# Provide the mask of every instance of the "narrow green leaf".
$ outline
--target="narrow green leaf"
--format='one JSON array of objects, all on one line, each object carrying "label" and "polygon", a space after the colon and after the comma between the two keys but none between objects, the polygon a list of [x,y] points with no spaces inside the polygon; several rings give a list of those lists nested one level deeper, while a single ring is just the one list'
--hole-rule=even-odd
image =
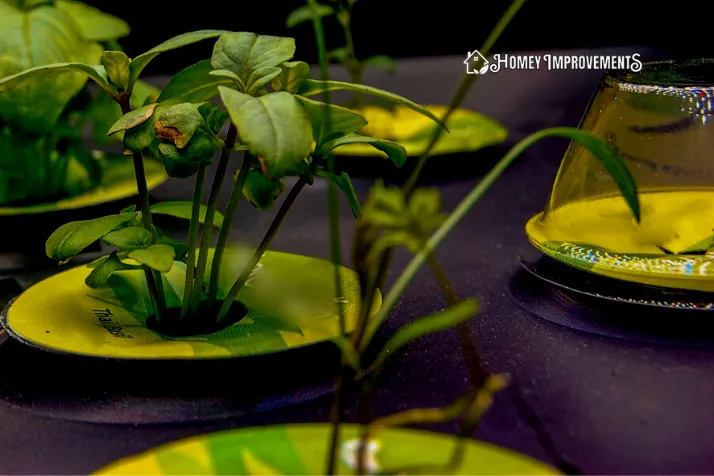
[{"label": "narrow green leaf", "polygon": [[[151,213],[157,215],[166,215],[189,220],[191,219],[192,207],[192,201],[162,201],[151,206]],[[217,228],[221,228],[223,223],[224,217],[222,213],[216,210],[214,216],[213,225]],[[201,204],[200,209],[199,222],[203,223],[206,215],[207,205]]]},{"label": "narrow green leaf", "polygon": [[110,136],[118,132],[128,130],[138,126],[151,118],[158,104],[154,103],[134,110],[124,115],[111,127],[107,133]]},{"label": "narrow green leaf", "polygon": [[131,72],[130,83],[132,86],[139,77],[144,68],[156,57],[160,54],[166,52],[181,48],[207,39],[215,38],[230,32],[222,30],[200,30],[179,35],[166,41],[146,52],[134,58],[130,65]]},{"label": "narrow green leaf", "polygon": [[[316,148],[321,153],[327,153],[330,149],[322,151],[321,146],[337,137],[356,132],[360,130],[367,125],[367,120],[361,115],[350,109],[330,104],[323,103],[299,96],[295,96],[303,105],[309,116],[312,124],[313,133],[313,137],[317,145]],[[329,115],[329,131],[325,130],[325,107]]]},{"label": "narrow green leaf", "polygon": [[406,344],[421,337],[448,329],[465,322],[472,317],[478,312],[478,306],[476,302],[472,300],[464,300],[445,310],[419,319],[399,329],[389,340],[384,346],[380,352],[373,365],[374,368],[380,368],[389,356],[393,354]]},{"label": "narrow green leaf", "polygon": [[285,92],[274,92],[258,98],[221,86],[219,88],[220,95],[237,129],[240,142],[248,146],[250,153],[261,158],[268,176],[274,180],[299,172],[302,161],[312,152],[312,129],[310,119],[305,110],[294,96]]},{"label": "narrow green leaf", "polygon": [[85,284],[89,287],[95,289],[105,285],[111,276],[118,271],[134,269],[140,269],[142,266],[133,265],[122,262],[115,251],[108,256],[102,257],[102,261],[97,264],[85,279]]},{"label": "narrow green leaf", "polygon": [[448,131],[448,129],[441,119],[425,108],[399,95],[372,87],[368,86],[337,81],[325,81],[309,79],[305,79],[302,83],[298,94],[305,96],[312,96],[327,91],[343,90],[371,95],[394,103],[402,105],[419,113],[429,118],[441,126],[444,130]]},{"label": "narrow green leaf", "polygon": [[381,428],[434,423],[446,423],[460,418],[473,403],[474,395],[474,391],[472,390],[459,397],[452,403],[446,407],[442,408],[419,408],[409,409],[379,418],[373,421],[369,426],[376,430]]},{"label": "narrow green leaf", "polygon": [[175,256],[175,251],[172,246],[165,244],[154,244],[147,248],[134,250],[127,255],[127,257],[163,273],[168,273],[172,268]]},{"label": "narrow green leaf", "polygon": [[207,59],[194,64],[184,69],[172,77],[170,81],[160,94],[157,102],[175,98],[183,101],[195,103],[200,102],[207,101],[218,95],[218,85],[232,85],[231,79],[210,74],[213,70],[210,59]]},{"label": "narrow green leaf", "polygon": [[124,21],[116,17],[103,12],[98,9],[78,1],[66,0],[56,0],[54,3],[56,8],[66,13],[72,18],[79,28],[83,37],[87,40],[101,42],[115,40],[119,38],[127,36],[130,32],[129,25]]},{"label": "narrow green leaf", "polygon": [[70,222],[58,228],[48,239],[46,243],[46,253],[48,257],[62,262],[76,255],[89,246],[110,232],[134,219],[138,215],[134,212],[130,213],[121,213],[117,215],[112,215],[90,220]]},{"label": "narrow green leaf", "polygon": [[247,32],[228,33],[220,37],[214,47],[211,63],[215,70],[226,70],[234,72],[243,82],[246,87],[250,87],[250,77],[259,70],[278,66],[292,58],[295,53],[295,40],[290,38],[262,35]]},{"label": "narrow green leaf", "polygon": [[285,91],[293,94],[297,92],[303,80],[310,77],[310,67],[307,63],[300,61],[295,61],[293,62],[285,62],[280,66],[282,72],[272,80],[271,85],[275,91]]},{"label": "narrow green leaf", "polygon": [[612,147],[591,133],[574,128],[552,128],[537,132],[522,141],[526,148],[536,141],[548,137],[562,137],[570,139],[589,150],[593,155],[603,166],[615,182],[638,223],[641,218],[641,210],[635,181],[625,162]]},{"label": "narrow green leaf", "polygon": [[377,68],[392,74],[396,71],[396,66],[394,61],[391,57],[384,55],[375,55],[364,60],[362,64],[367,67],[372,67]]},{"label": "narrow green leaf", "polygon": [[327,171],[323,170],[317,170],[314,174],[326,178],[336,184],[343,193],[348,201],[352,210],[354,217],[358,219],[361,217],[361,206],[350,178],[347,173],[343,172],[338,176]]},{"label": "narrow green leaf", "polygon": [[0,94],[21,88],[41,76],[50,77],[74,72],[83,73],[93,80],[101,87],[110,94],[115,94],[115,92],[108,82],[106,72],[103,66],[95,66],[82,63],[56,63],[33,67],[16,74],[4,77],[0,81]]},{"label": "narrow green leaf", "polygon": [[143,227],[128,227],[107,233],[101,240],[109,245],[114,246],[122,250],[130,250],[148,247],[152,241],[152,233]]},{"label": "narrow green leaf", "polygon": [[376,139],[371,137],[363,136],[356,134],[350,134],[336,139],[324,144],[322,151],[325,153],[344,145],[360,143],[365,143],[384,153],[398,168],[405,164],[407,157],[407,152],[405,148],[398,143],[382,139]]},{"label": "narrow green leaf", "polygon": [[286,25],[288,28],[292,28],[306,21],[312,20],[315,15],[320,18],[326,17],[334,14],[335,10],[331,7],[327,5],[318,4],[314,12],[312,6],[306,5],[293,10],[289,15],[286,21]]}]

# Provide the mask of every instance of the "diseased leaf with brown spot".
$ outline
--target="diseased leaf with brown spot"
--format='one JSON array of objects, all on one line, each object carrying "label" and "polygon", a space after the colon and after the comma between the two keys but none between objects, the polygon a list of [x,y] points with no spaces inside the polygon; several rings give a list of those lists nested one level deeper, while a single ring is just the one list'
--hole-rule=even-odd
[{"label": "diseased leaf with brown spot", "polygon": [[168,109],[159,116],[154,126],[154,130],[158,138],[172,141],[178,149],[182,149],[186,147],[196,131],[204,122],[203,117],[198,110],[196,104],[186,103],[182,103]]},{"label": "diseased leaf with brown spot", "polygon": [[154,103],[134,110],[121,117],[110,129],[107,134],[110,136],[118,132],[128,130],[138,126],[147,120],[153,115],[154,111],[158,104]]}]

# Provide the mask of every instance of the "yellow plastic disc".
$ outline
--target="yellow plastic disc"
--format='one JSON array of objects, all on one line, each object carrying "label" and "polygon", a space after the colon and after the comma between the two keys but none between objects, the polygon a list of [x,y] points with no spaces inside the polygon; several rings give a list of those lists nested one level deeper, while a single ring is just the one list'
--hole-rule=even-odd
[{"label": "yellow plastic disc", "polygon": [[[360,133],[368,136],[397,142],[405,148],[409,156],[420,156],[426,150],[435,127],[439,127],[430,119],[406,107],[398,105],[393,111],[374,106],[366,106],[357,111],[369,122]],[[472,151],[504,142],[507,136],[507,130],[495,120],[474,111],[463,109],[456,109],[447,122],[450,133],[445,132],[433,150],[431,155],[440,155]],[[384,153],[366,143],[344,145],[334,150],[336,154],[346,156],[383,157]],[[429,105],[425,107],[438,117],[443,117],[448,108],[444,106]]]},{"label": "yellow plastic disc", "polygon": [[[72,209],[101,204],[131,197],[137,194],[137,189],[132,159],[126,156],[107,158],[101,183],[96,188],[76,196],[49,203],[42,203],[26,206],[15,207],[9,206],[0,206],[0,216],[33,214]],[[144,164],[148,190],[152,190],[168,180],[168,178],[162,163],[156,159],[144,158]]]},{"label": "yellow plastic disc", "polygon": [[[143,273],[139,270],[121,271],[111,277],[107,287],[100,289],[91,289],[84,284],[91,270],[85,266],[80,266],[47,278],[24,291],[4,312],[3,322],[9,334],[24,342],[47,350],[86,356],[131,359],[214,359],[257,355],[278,352],[331,339],[340,335],[337,302],[342,302],[348,332],[353,329],[359,313],[359,287],[356,272],[345,268],[341,269],[344,297],[334,298],[334,268],[331,262],[298,255],[268,251],[236,298],[249,308],[246,317],[224,330],[208,335],[185,337],[169,337],[153,331],[144,325],[152,308]],[[253,251],[245,249],[227,249],[224,255],[218,297],[222,299],[240,274]],[[183,293],[185,265],[176,261],[171,271],[163,275],[168,307],[179,307]],[[373,312],[381,307],[381,295],[377,296]]]},{"label": "yellow plastic disc", "polygon": [[[330,424],[294,424],[290,425],[248,428],[203,435],[167,444],[141,454],[121,460],[97,471],[96,475],[206,475],[229,474],[256,475],[325,474],[326,455],[331,428]],[[368,448],[368,464],[373,473],[389,474],[536,475],[552,475],[561,474],[554,469],[527,456],[489,444],[472,440],[466,442],[464,455],[460,465],[453,469],[447,466],[458,442],[454,436],[417,430],[397,429],[386,429],[378,432]],[[355,466],[354,448],[359,434],[357,425],[343,425],[341,435],[342,446],[339,450],[337,472],[341,474],[354,474]]]},{"label": "yellow plastic disc", "polygon": [[[710,237],[712,232],[706,221],[701,220],[702,209],[697,203],[712,197],[712,191],[684,191],[676,193],[641,193],[640,198],[644,218],[640,224],[635,224],[623,199],[617,196],[570,203],[555,210],[543,220],[543,213],[537,214],[528,221],[525,228],[527,236],[533,245],[548,256],[573,267],[599,275],[648,285],[696,291],[714,292],[714,260],[704,255],[684,254],[687,248]],[[677,220],[678,234],[671,234],[673,220]],[[692,216],[674,212],[678,210],[691,210]],[[658,246],[665,246],[668,251],[681,254],[665,254]]]}]

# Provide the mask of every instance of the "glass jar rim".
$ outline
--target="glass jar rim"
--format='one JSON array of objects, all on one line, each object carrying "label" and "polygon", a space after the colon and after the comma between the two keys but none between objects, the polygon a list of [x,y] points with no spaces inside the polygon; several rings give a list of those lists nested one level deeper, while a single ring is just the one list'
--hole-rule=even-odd
[{"label": "glass jar rim", "polygon": [[604,82],[611,87],[632,92],[650,93],[664,90],[677,91],[681,94],[691,91],[696,92],[707,90],[714,92],[714,58],[698,58],[685,60],[667,60],[647,62],[643,62],[641,70],[636,72],[625,70],[610,71],[605,75]]}]

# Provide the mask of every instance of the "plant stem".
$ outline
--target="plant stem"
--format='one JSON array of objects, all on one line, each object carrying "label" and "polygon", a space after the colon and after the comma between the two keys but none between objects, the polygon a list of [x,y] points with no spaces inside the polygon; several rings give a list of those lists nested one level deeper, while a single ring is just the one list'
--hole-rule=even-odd
[{"label": "plant stem", "polygon": [[220,194],[231,154],[231,150],[235,142],[237,131],[235,126],[231,123],[229,127],[219,159],[209,197],[201,235],[201,239],[198,260],[191,301],[191,313],[195,314],[198,311],[201,300],[210,244],[213,234],[213,225],[216,209],[216,204]]},{"label": "plant stem", "polygon": [[423,249],[414,256],[385,297],[382,305],[375,319],[376,322],[382,322],[391,309],[401,296],[412,279],[427,260],[429,256],[449,234],[511,164],[522,153],[535,142],[550,135],[554,131],[565,128],[552,128],[536,132],[525,138],[518,143],[505,155],[456,207],[450,214],[442,225],[432,235]]},{"label": "plant stem", "polygon": [[[153,226],[150,208],[148,190],[141,152],[133,152],[133,162],[138,193],[140,201],[140,209],[142,216],[142,223],[144,228],[151,232],[152,238],[152,243],[156,244],[157,240],[156,232]],[[162,277],[159,272],[148,268],[144,268],[145,275],[148,289],[157,322],[160,321],[165,309],[165,300]],[[126,94],[120,94],[116,99],[120,105],[123,115],[131,112],[130,96]]]},{"label": "plant stem", "polygon": [[[514,0],[507,10],[493,29],[482,46],[479,51],[483,56],[487,56],[491,49],[512,19],[522,6],[526,0]],[[404,189],[407,195],[410,196],[413,190],[416,185],[423,168],[430,156],[431,152],[441,137],[444,131],[442,127],[437,127],[425,151],[419,159],[411,175],[405,184]],[[467,94],[475,82],[481,75],[466,75],[460,83],[456,91],[442,120],[445,124],[451,115],[463,102]]]},{"label": "plant stem", "polygon": [[190,309],[190,304],[196,269],[196,249],[198,244],[200,224],[200,214],[206,170],[207,165],[201,164],[197,172],[192,205],[192,211],[189,229],[188,251],[184,289],[181,312],[182,319],[187,316]]},{"label": "plant stem", "polygon": [[279,228],[292,205],[301,191],[307,183],[304,177],[301,176],[291,190],[279,209],[263,239],[240,275],[229,291],[219,312],[217,318],[217,322],[221,322],[227,314],[233,302],[241,289],[277,234]]},{"label": "plant stem", "polygon": [[[355,84],[363,84],[363,75],[362,66],[356,56],[353,38],[351,30],[351,21],[353,4],[346,5],[348,6],[341,5],[338,15],[338,20],[342,27],[346,43],[345,47],[347,55],[344,64],[350,77],[351,82]],[[364,94],[355,91],[354,96],[354,107],[358,109],[362,107],[364,102]]]},{"label": "plant stem", "polygon": [[209,308],[213,307],[217,298],[218,288],[218,282],[220,275],[221,264],[224,251],[230,232],[236,211],[243,195],[243,190],[250,167],[251,160],[249,154],[244,154],[244,158],[233,188],[224,216],[224,220],[220,229],[213,257],[209,287]]},{"label": "plant stem", "polygon": [[[340,272],[341,262],[341,255],[339,217],[339,208],[336,196],[337,192],[335,184],[330,180],[328,184],[328,205],[330,224],[330,234],[331,256],[333,264],[335,286],[340,333],[344,335],[346,326],[342,304],[342,280]],[[331,414],[331,433],[327,458],[327,475],[335,474],[340,432],[340,425],[344,417],[346,402],[348,396],[345,387],[351,376],[349,369],[343,365],[335,381],[335,391]],[[317,13],[317,0],[307,0],[308,6],[312,8],[314,14],[312,20],[318,52],[321,80],[325,81],[329,79],[329,72],[325,36],[321,18]],[[322,116],[323,130],[331,131],[331,118],[328,107],[324,106]],[[334,154],[327,154],[328,172],[334,173]],[[331,104],[329,89],[325,89],[322,94],[323,104]]]},{"label": "plant stem", "polygon": [[[460,345],[470,378],[472,386],[477,389],[482,386],[489,374],[483,367],[482,361],[470,327],[467,322],[457,326],[457,331],[460,341]],[[437,259],[433,252],[428,255],[427,260],[429,267],[449,306],[458,305],[459,299],[445,271]]]}]

